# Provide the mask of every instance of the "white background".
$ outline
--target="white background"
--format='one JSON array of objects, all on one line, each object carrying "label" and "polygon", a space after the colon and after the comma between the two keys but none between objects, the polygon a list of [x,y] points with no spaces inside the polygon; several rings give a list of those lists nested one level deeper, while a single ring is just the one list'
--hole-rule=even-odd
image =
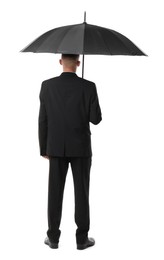
[{"label": "white background", "polygon": [[[1,67],[0,86],[0,148],[1,167],[0,172],[0,203],[1,207],[0,222],[0,235],[1,259],[78,259],[107,259],[116,260],[124,259],[129,260],[164,259],[164,210],[163,206],[164,190],[164,159],[164,77],[163,73],[164,61],[163,11],[162,0],[151,1],[145,0],[128,0],[94,1],[84,0],[80,2],[72,0],[66,1],[35,0],[21,1],[14,1],[3,1],[0,8],[1,40],[1,47],[0,62]],[[91,224],[90,235],[96,239],[96,246],[81,252],[77,251],[75,242],[74,205],[74,199],[72,175],[69,167],[64,197],[63,214],[61,225],[62,232],[59,250],[52,250],[43,243],[47,229],[47,214],[48,160],[41,158],[39,154],[38,135],[39,92],[42,81],[60,74],[62,69],[58,63],[59,55],[51,54],[42,54],[20,53],[19,51],[41,34],[55,27],[83,22],[83,13],[87,10],[87,22],[116,30],[129,38],[150,57],[102,56],[87,56],[85,60],[85,78],[96,82],[102,112],[103,120],[98,126],[91,125],[93,157],[91,173],[90,205],[91,209]],[[81,77],[81,68],[76,72]]]}]

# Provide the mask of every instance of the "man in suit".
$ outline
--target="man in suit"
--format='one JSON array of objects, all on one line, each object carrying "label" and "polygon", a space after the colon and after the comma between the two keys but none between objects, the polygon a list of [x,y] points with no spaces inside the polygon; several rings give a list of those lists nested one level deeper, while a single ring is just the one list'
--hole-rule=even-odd
[{"label": "man in suit", "polygon": [[90,171],[92,160],[91,135],[89,123],[98,124],[102,119],[96,87],[94,83],[83,79],[76,75],[76,69],[80,64],[79,55],[63,54],[59,62],[63,67],[63,72],[60,76],[49,79],[42,82],[40,94],[39,129],[39,133],[40,155],[49,160],[49,178],[48,201],[48,226],[47,237],[44,242],[52,248],[58,248],[58,245],[61,232],[59,228],[61,219],[63,195],[64,187],[69,164],[70,162],[73,176],[75,196],[75,221],[77,226],[76,237],[77,249],[84,249],[95,244],[94,238],[88,238],[88,233],[90,224],[89,209],[89,187]]}]

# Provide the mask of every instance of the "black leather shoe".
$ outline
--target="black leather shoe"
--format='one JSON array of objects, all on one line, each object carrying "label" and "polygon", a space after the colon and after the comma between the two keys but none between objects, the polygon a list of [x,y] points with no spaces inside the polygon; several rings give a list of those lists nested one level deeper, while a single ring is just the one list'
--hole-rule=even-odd
[{"label": "black leather shoe", "polygon": [[77,244],[77,248],[78,250],[82,250],[95,245],[95,240],[92,238],[87,238],[86,242],[83,244]]},{"label": "black leather shoe", "polygon": [[53,249],[57,249],[58,247],[58,243],[51,242],[48,237],[47,237],[44,242],[45,244],[49,246],[49,247]]}]

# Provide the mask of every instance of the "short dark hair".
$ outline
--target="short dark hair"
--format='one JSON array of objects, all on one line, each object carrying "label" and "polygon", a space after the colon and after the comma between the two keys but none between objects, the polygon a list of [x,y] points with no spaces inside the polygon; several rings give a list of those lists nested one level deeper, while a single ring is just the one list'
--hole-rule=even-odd
[{"label": "short dark hair", "polygon": [[62,54],[62,58],[65,59],[63,58],[68,58],[74,60],[78,60],[79,58],[79,54]]}]

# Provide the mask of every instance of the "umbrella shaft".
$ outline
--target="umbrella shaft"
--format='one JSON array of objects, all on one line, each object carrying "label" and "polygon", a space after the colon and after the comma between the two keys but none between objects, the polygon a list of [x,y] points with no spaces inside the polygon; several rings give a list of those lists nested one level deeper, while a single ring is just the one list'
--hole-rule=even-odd
[{"label": "umbrella shaft", "polygon": [[82,66],[82,78],[84,78],[84,55],[83,53]]}]

